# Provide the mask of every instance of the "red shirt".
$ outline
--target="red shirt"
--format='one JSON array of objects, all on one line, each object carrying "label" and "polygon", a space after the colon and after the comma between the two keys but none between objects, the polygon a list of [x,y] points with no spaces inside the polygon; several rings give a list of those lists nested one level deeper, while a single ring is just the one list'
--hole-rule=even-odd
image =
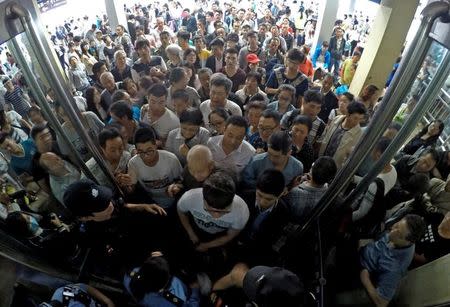
[{"label": "red shirt", "polygon": [[307,76],[307,77],[312,78],[314,72],[312,63],[310,59],[308,58],[305,59],[307,60],[303,63],[299,65],[299,69],[298,70]]}]

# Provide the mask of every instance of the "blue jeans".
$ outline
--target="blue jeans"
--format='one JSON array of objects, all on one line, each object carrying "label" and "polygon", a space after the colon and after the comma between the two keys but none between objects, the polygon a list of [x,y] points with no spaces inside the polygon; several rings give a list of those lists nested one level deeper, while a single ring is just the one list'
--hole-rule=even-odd
[{"label": "blue jeans", "polygon": [[330,61],[330,65],[329,69],[330,73],[333,73],[335,77],[337,77],[339,73],[340,65],[341,62],[340,59],[331,58]]}]

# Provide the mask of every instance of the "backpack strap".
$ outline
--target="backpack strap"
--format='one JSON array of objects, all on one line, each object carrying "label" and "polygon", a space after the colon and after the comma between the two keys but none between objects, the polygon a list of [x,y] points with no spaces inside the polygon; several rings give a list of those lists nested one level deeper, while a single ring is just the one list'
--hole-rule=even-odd
[{"label": "backpack strap", "polygon": [[278,68],[274,69],[275,75],[277,79],[278,85],[278,87],[283,84],[284,84],[284,80],[282,71],[281,71],[283,67]]},{"label": "backpack strap", "polygon": [[173,277],[172,277],[167,285],[162,291],[161,293],[162,297],[171,303],[178,307],[182,307],[184,305],[184,301],[180,298],[175,295],[169,291],[169,288],[172,283],[173,279]]}]

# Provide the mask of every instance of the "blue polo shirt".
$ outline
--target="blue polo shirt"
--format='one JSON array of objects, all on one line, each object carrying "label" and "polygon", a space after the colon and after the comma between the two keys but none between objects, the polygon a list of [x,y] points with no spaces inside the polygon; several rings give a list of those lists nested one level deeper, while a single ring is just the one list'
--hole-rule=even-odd
[{"label": "blue polo shirt", "polygon": [[360,253],[360,261],[362,266],[367,269],[373,278],[378,294],[384,299],[390,301],[394,296],[398,285],[402,277],[406,275],[409,266],[414,256],[415,245],[403,248],[394,248],[388,245],[389,241],[389,237],[387,232],[382,238],[365,246]]},{"label": "blue polo shirt", "polygon": [[32,174],[33,158],[37,150],[34,141],[30,138],[22,142],[19,144],[23,147],[24,155],[22,156],[11,156],[10,164],[12,168],[18,176],[24,173]]}]

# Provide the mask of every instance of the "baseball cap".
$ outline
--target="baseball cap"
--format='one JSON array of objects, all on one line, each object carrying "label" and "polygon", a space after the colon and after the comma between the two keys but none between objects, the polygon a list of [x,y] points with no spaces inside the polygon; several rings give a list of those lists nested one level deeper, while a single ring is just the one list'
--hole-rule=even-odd
[{"label": "baseball cap", "polygon": [[303,306],[304,300],[304,289],[303,284],[300,280],[297,275],[285,269],[278,267],[256,266],[248,271],[243,282],[243,289],[248,298],[259,306],[270,307],[284,306],[283,307]]},{"label": "baseball cap", "polygon": [[97,184],[91,180],[87,179],[83,179],[69,185],[67,188],[63,198],[64,204],[73,214],[79,217],[88,216],[92,214],[92,213],[104,211],[109,205],[112,199],[113,193],[111,189]]},{"label": "baseball cap", "polygon": [[246,58],[248,63],[256,64],[260,62],[260,60],[256,54],[252,53],[251,53],[246,56]]}]

